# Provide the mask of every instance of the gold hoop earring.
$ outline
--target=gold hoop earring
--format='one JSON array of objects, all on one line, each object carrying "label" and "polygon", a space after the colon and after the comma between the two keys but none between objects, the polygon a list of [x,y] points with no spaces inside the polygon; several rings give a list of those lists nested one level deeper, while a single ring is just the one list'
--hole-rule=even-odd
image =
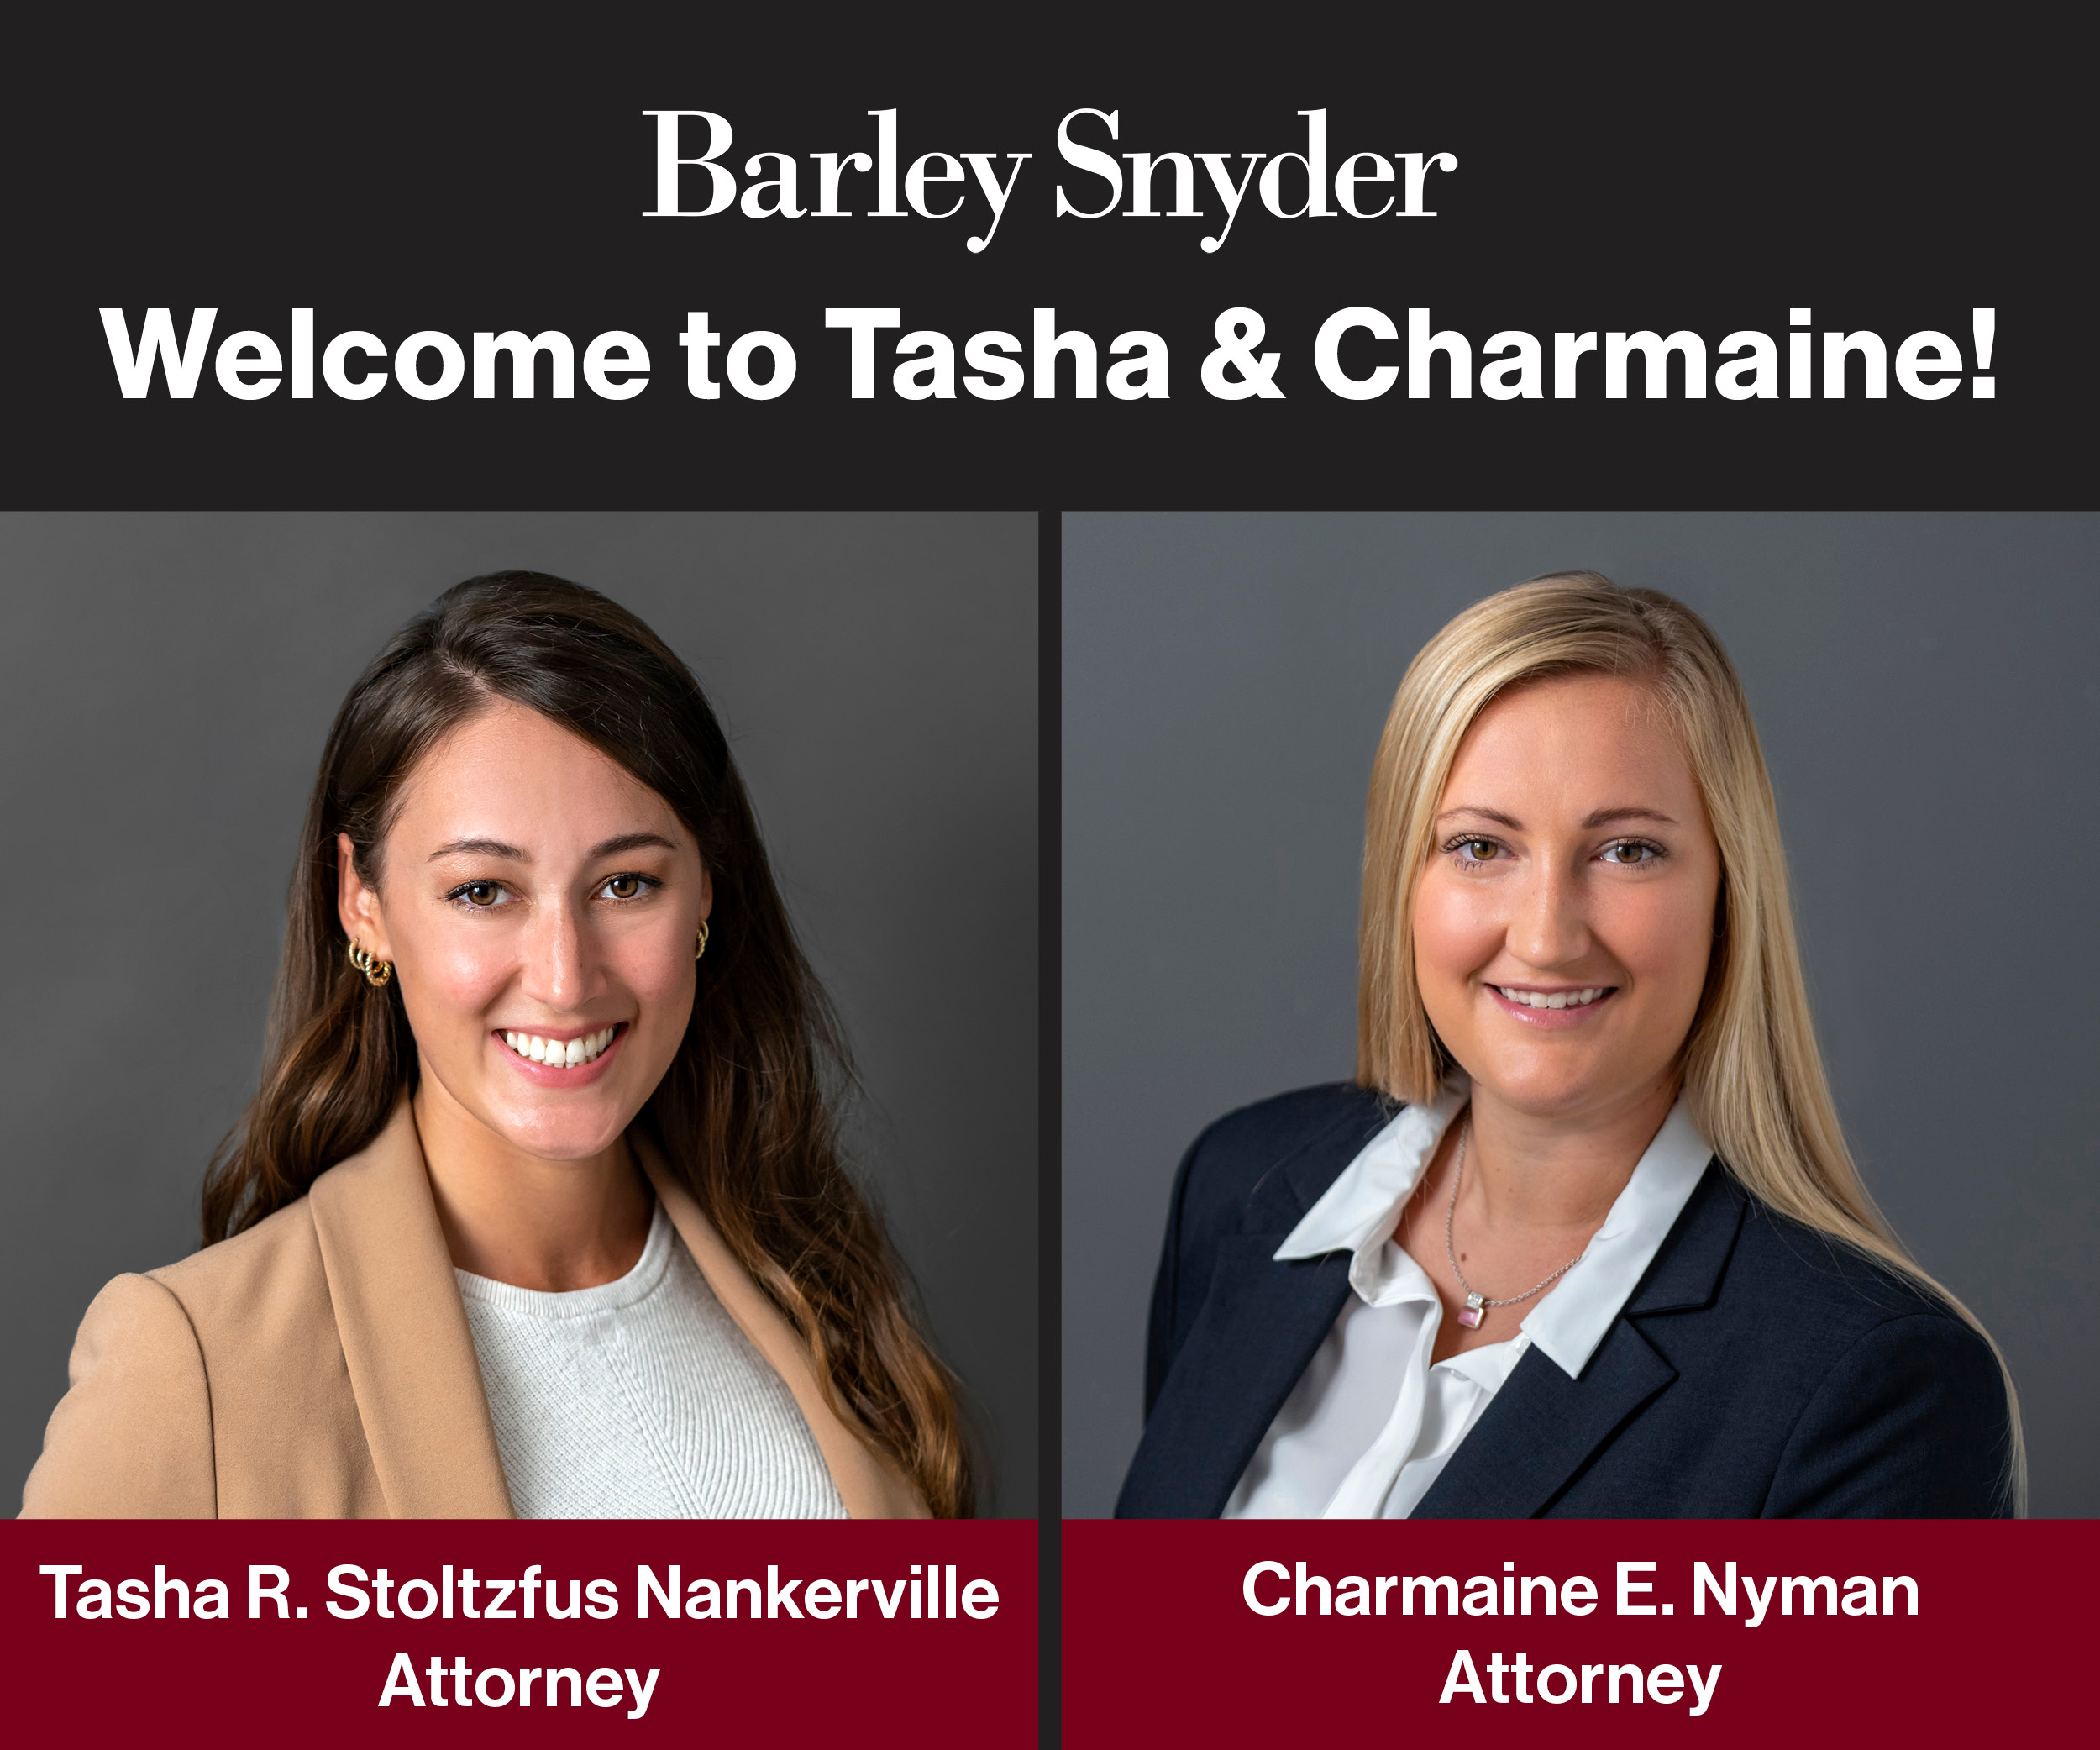
[{"label": "gold hoop earring", "polygon": [[706,953],[709,938],[709,928],[707,922],[703,919],[698,928],[696,960],[701,959]]},{"label": "gold hoop earring", "polygon": [[346,943],[348,959],[372,987],[382,987],[391,979],[394,969],[392,962],[381,959],[363,949],[354,938]]}]

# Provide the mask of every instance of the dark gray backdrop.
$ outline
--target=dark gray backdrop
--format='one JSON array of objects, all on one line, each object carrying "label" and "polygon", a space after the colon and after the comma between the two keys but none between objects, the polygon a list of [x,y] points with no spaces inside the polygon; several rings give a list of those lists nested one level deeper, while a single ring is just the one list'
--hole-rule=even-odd
[{"label": "dark gray backdrop", "polygon": [[391,631],[453,581],[497,568],[549,570],[603,590],[646,618],[695,668],[728,730],[806,945],[843,1016],[869,1095],[862,1129],[868,1171],[925,1297],[937,1343],[973,1392],[997,1479],[983,1511],[1021,1516],[1037,1511],[1037,623],[1036,519],[1031,515],[209,514],[0,517],[0,818],[6,833],[0,863],[0,1103],[7,1130],[0,1202],[0,1477],[14,1490],[34,1459],[79,1315],[108,1276],[168,1263],[195,1248],[201,1169],[253,1087],[296,838],[327,726],[349,685]]},{"label": "dark gray backdrop", "polygon": [[1352,1074],[1358,866],[1368,765],[1392,695],[1411,655],[1453,612],[1497,589],[1551,570],[1586,567],[1677,596],[1710,620],[1744,675],[1777,787],[1819,1027],[1844,1119],[1872,1191],[1920,1259],[1977,1311],[2005,1349],[2023,1395],[2036,1515],[2100,1513],[2100,516],[1592,514],[1068,515],[1063,531],[1063,1512],[1106,1514],[1140,1428],[1143,1323],[1172,1171],[1184,1147],[1209,1119],[1269,1093]]}]

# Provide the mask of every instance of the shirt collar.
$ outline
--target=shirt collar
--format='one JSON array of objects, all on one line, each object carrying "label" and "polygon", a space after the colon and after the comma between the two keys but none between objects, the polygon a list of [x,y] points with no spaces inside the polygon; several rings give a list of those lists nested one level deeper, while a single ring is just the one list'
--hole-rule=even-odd
[{"label": "shirt collar", "polygon": [[[1680,1099],[1640,1160],[1583,1258],[1525,1316],[1519,1328],[1571,1378],[1579,1374],[1652,1260],[1714,1154]],[[1379,1258],[1397,1218],[1449,1124],[1465,1102],[1470,1090],[1463,1078],[1455,1078],[1427,1105],[1405,1107],[1362,1149],[1273,1254],[1278,1262],[1312,1258],[1342,1250],[1352,1253],[1350,1280],[1360,1298],[1373,1305],[1387,1274]]]},{"label": "shirt collar", "polygon": [[1454,1077],[1428,1105],[1404,1106],[1354,1158],[1273,1254],[1279,1261],[1308,1259],[1337,1251],[1352,1252],[1361,1264],[1367,1252],[1373,1253],[1392,1233],[1397,1213],[1412,1193],[1447,1127],[1469,1096],[1469,1083]]}]

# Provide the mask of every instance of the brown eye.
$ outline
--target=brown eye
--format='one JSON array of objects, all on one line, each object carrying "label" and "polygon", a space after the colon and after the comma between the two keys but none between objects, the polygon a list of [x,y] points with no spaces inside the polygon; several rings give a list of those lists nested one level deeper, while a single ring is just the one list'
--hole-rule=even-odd
[{"label": "brown eye", "polygon": [[632,875],[621,875],[612,878],[606,883],[605,891],[614,898],[622,900],[634,898],[642,891],[639,878]]},{"label": "brown eye", "polygon": [[1499,848],[1494,842],[1483,839],[1465,841],[1461,847],[1470,860],[1481,861],[1491,860],[1498,854]]},{"label": "brown eye", "polygon": [[474,906],[483,907],[491,907],[499,901],[502,891],[499,884],[484,881],[468,883],[462,891],[465,897]]}]

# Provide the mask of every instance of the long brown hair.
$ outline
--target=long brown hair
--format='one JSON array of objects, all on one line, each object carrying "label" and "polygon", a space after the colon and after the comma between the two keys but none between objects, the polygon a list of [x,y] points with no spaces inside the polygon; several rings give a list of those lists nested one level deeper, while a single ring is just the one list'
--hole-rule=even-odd
[{"label": "long brown hair", "polygon": [[2005,1480],[2015,1511],[2024,1511],[2025,1460],[2017,1394],[2002,1353],[1973,1313],[1909,1256],[1871,1198],[1845,1141],[1817,1045],[1794,926],[1776,801],[1744,687],[1719,639],[1698,616],[1670,596],[1579,571],[1551,575],[1494,595],[1458,614],[1415,655],[1398,689],[1376,756],[1369,795],[1360,931],[1358,1082],[1410,1102],[1427,1101],[1455,1065],[1431,1022],[1415,979],[1411,922],[1416,891],[1431,852],[1435,813],[1466,733],[1489,704],[1514,688],[1552,675],[1595,672],[1630,678],[1650,686],[1683,745],[1719,848],[1723,875],[1715,942],[1705,989],[1681,1058],[1684,1100],[1730,1175],[1767,1206],[1870,1257],[1945,1304],[1989,1343],[2003,1376],[2011,1434]]},{"label": "long brown hair", "polygon": [[714,886],[709,940],[690,1022],[677,1055],[643,1111],[669,1162],[736,1255],[799,1332],[827,1396],[912,1479],[936,1516],[967,1517],[973,1510],[972,1469],[951,1375],[931,1352],[905,1302],[903,1270],[876,1216],[843,1167],[833,1101],[853,1076],[838,1024],[795,940],[745,792],[716,717],[685,664],[638,617],[595,591],[543,574],[505,571],[460,582],[396,633],[350,690],[330,730],[305,819],[259,1091],[207,1173],[202,1206],[206,1245],[240,1232],[302,1196],[321,1173],[370,1143],[417,1074],[417,1052],[396,985],[375,989],[347,963],[337,912],[339,833],[349,836],[358,874],[370,883],[407,774],[447,733],[498,699],[525,706],[600,749],[666,801],[696,838]]}]

